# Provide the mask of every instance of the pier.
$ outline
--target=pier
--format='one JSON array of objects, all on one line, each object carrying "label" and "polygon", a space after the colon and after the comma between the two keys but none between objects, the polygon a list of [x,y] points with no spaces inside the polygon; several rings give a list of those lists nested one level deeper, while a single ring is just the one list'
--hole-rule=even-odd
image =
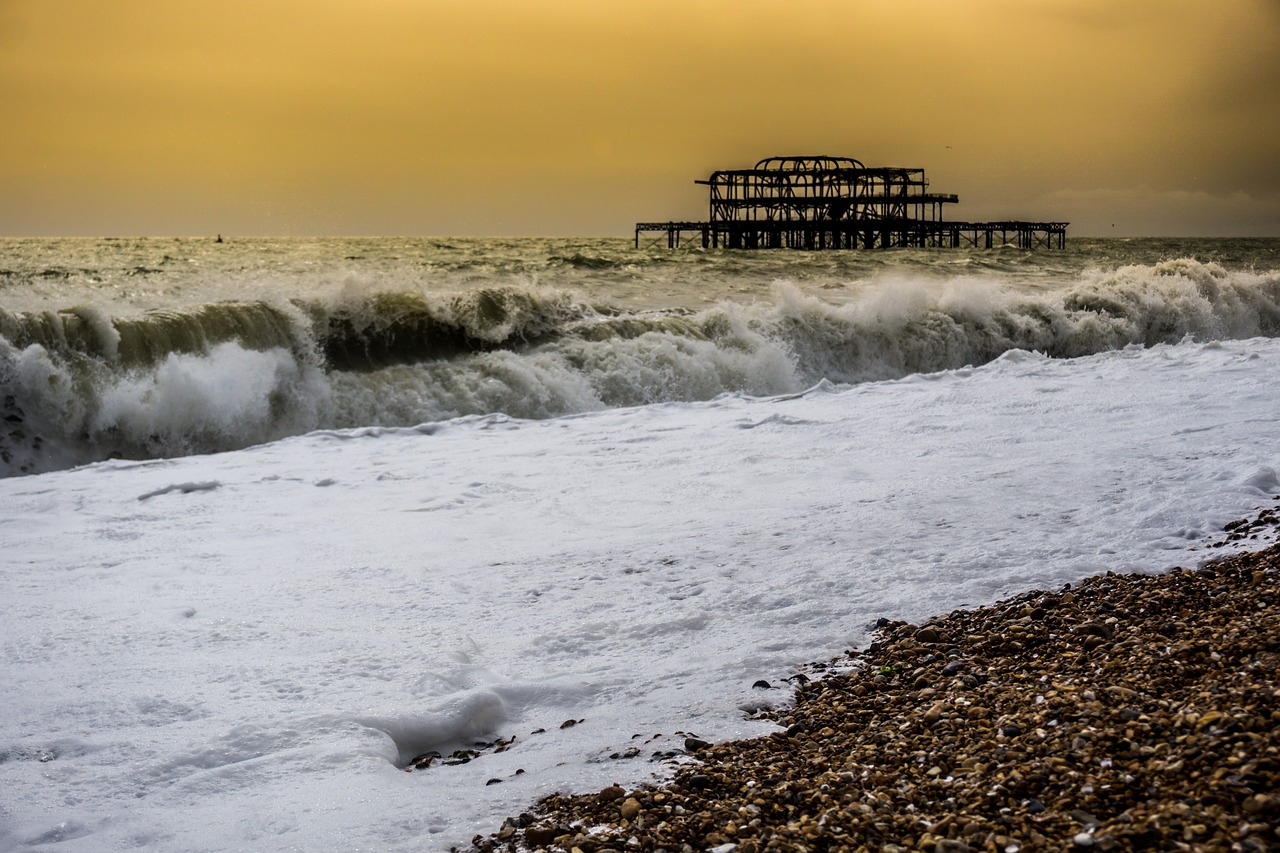
[{"label": "pier", "polygon": [[944,221],[944,207],[959,202],[956,195],[929,192],[923,168],[867,167],[853,158],[820,156],[765,158],[749,169],[719,171],[695,183],[709,187],[709,221],[639,222],[635,228],[635,246],[639,248],[642,234],[665,235],[668,249],[690,244],[708,248],[753,249],[865,249],[898,247],[993,248],[1010,244],[1023,249],[1064,248],[1067,223],[1019,221],[976,222]]}]

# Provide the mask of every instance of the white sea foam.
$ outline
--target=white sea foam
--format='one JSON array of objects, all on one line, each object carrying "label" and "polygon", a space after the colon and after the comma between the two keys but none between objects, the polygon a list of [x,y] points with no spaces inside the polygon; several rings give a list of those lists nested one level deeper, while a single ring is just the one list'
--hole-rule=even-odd
[{"label": "white sea foam", "polygon": [[[780,684],[800,666],[865,641],[876,617],[914,619],[1037,587],[1056,587],[1102,569],[1154,571],[1208,557],[1224,523],[1274,504],[1280,485],[1273,425],[1280,339],[1129,346],[1069,361],[1015,348],[985,366],[760,398],[733,393],[702,402],[663,402],[534,421],[495,414],[413,426],[319,431],[234,452],[151,462],[108,461],[84,468],[0,481],[5,570],[0,576],[0,677],[11,686],[0,722],[0,848],[87,851],[297,849],[448,850],[553,791],[636,784],[664,770],[649,755],[680,748],[686,731],[711,740],[770,731],[738,710],[785,700],[785,691],[751,689],[758,678]],[[484,749],[468,763],[405,772],[412,757],[515,737],[509,750]],[[226,352],[253,375],[277,376],[280,354]],[[817,322],[828,309],[791,296],[762,308]]]},{"label": "white sea foam", "polygon": [[319,427],[319,414],[328,397],[328,386],[318,371],[283,350],[254,351],[226,342],[201,355],[171,354],[152,371],[137,371],[102,389],[88,427],[91,435],[101,436],[104,443],[114,442],[132,455],[171,456],[236,448]]}]

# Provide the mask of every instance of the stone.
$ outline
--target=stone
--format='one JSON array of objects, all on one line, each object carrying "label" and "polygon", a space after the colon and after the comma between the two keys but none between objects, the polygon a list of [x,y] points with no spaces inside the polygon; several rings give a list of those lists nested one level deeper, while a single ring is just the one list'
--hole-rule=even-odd
[{"label": "stone", "polygon": [[611,802],[622,799],[625,795],[625,791],[621,786],[615,785],[611,785],[601,790],[596,798],[601,802]]},{"label": "stone", "polygon": [[1221,711],[1211,710],[1202,715],[1196,723],[1197,728],[1201,728],[1217,724],[1224,719],[1225,715]]},{"label": "stone", "polygon": [[951,839],[942,839],[935,842],[934,849],[937,853],[970,853],[971,848],[968,844],[962,841]]},{"label": "stone", "polygon": [[564,834],[558,827],[546,826],[532,826],[525,829],[524,834],[524,841],[531,847],[544,847],[553,843],[557,837]]}]

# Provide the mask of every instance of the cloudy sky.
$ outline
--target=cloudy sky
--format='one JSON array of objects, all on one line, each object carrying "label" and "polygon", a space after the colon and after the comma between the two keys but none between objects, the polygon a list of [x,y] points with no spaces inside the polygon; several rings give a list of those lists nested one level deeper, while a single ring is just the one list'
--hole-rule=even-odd
[{"label": "cloudy sky", "polygon": [[629,235],[636,220],[704,218],[705,190],[691,183],[718,168],[741,168],[769,155],[825,154],[857,157],[868,165],[923,166],[935,191],[960,194],[949,219],[1070,219],[1074,235],[1280,236],[1280,0],[616,0],[0,0],[0,235],[256,234]]}]

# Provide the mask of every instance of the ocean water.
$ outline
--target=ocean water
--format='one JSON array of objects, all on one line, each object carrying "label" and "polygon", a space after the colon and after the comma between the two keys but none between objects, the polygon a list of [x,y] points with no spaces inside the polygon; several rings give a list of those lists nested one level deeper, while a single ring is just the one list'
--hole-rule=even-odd
[{"label": "ocean water", "polygon": [[1071,358],[1136,344],[1175,343],[1183,338],[1236,339],[1277,334],[1277,241],[1073,241],[1069,251],[929,251],[777,253],[636,250],[625,240],[231,240],[0,240],[0,396],[8,429],[0,433],[0,474],[40,473],[109,458],[148,459],[239,449],[318,429],[404,426],[490,412],[535,419],[661,402],[710,400],[723,393],[766,395],[799,392],[823,380],[849,385],[986,363],[1014,348]]},{"label": "ocean water", "polygon": [[[1220,545],[1222,524],[1279,501],[1280,240],[1068,241],[1067,251],[953,250],[758,254],[634,247],[626,240],[0,240],[0,632],[5,713],[0,718],[0,850],[448,850],[549,793],[661,778],[689,732],[710,740],[770,731],[752,712],[787,701],[785,689],[757,689],[865,642],[876,617],[915,619],[1110,570],[1162,571],[1251,544]],[[415,769],[413,759],[433,751],[446,760]]]}]

